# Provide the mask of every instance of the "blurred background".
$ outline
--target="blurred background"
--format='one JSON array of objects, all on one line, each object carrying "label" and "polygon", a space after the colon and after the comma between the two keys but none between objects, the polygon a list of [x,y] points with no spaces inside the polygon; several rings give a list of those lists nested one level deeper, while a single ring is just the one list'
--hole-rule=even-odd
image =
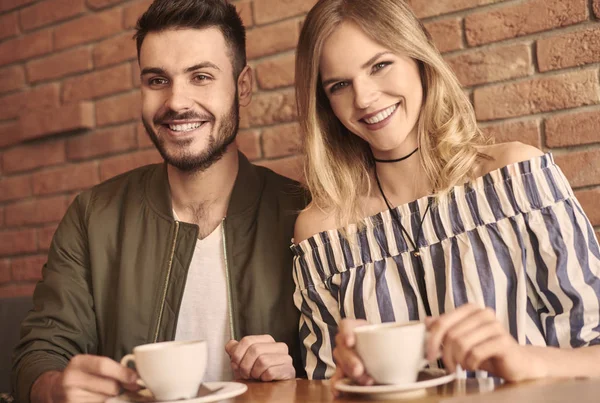
[{"label": "blurred background", "polygon": [[[54,230],[73,197],[81,190],[140,165],[161,161],[140,124],[139,74],[132,28],[151,1],[121,0],[0,0],[0,298],[30,295],[39,277]],[[471,97],[481,127],[498,141],[519,140],[553,153],[600,236],[600,0],[408,0]],[[249,159],[300,180],[299,141],[293,90],[294,50],[303,18],[316,0],[234,0],[248,29],[247,54],[255,74],[255,95],[250,107],[242,109],[241,129],[237,142]]]}]

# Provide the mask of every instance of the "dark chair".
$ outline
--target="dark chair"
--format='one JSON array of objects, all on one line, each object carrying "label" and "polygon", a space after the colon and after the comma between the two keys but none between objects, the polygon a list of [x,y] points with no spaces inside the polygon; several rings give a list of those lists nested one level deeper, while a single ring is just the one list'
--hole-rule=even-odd
[{"label": "dark chair", "polygon": [[[15,346],[19,339],[20,329],[20,323],[24,318],[28,311],[32,309],[32,297],[15,297],[11,298],[0,299],[0,390],[0,394],[11,392],[10,378],[12,354]],[[0,402],[9,398],[0,396]]]}]

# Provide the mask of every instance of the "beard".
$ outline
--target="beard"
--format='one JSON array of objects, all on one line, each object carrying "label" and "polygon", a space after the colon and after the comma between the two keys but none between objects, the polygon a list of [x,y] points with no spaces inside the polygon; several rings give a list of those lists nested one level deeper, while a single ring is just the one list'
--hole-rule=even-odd
[{"label": "beard", "polygon": [[181,171],[189,173],[197,173],[205,171],[215,163],[222,158],[228,146],[235,140],[239,126],[239,104],[236,96],[228,112],[220,118],[221,123],[217,133],[214,125],[216,121],[214,115],[200,115],[192,111],[181,113],[170,110],[154,119],[154,127],[162,127],[162,123],[166,120],[177,120],[200,119],[213,123],[213,127],[209,135],[207,147],[198,153],[191,152],[190,147],[195,139],[187,139],[179,141],[171,146],[172,149],[168,149],[165,139],[156,132],[146,119],[141,118],[147,133],[164,160],[169,164]]}]

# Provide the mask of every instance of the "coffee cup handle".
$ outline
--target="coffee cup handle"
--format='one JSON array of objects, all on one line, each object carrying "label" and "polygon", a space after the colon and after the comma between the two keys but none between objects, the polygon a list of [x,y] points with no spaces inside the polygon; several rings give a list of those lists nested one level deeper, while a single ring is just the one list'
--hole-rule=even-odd
[{"label": "coffee cup handle", "polygon": [[[132,362],[135,364],[135,358],[133,354],[128,354],[122,358],[119,364],[125,367],[128,367],[129,363]],[[143,388],[147,388],[146,384],[142,381],[144,380],[138,378],[136,382],[137,385]]]}]

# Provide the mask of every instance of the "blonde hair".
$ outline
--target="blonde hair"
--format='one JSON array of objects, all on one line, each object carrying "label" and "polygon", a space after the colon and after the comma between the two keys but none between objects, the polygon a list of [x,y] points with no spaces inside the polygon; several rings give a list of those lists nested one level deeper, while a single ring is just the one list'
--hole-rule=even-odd
[{"label": "blonde hair", "polygon": [[304,139],[305,177],[315,205],[325,211],[333,210],[340,227],[363,219],[363,211],[360,200],[371,192],[371,173],[375,165],[368,143],[348,131],[334,115],[320,81],[319,62],[323,45],[332,32],[344,21],[355,23],[372,39],[398,54],[403,54],[415,60],[419,66],[423,88],[423,103],[417,123],[421,162],[436,195],[448,192],[453,186],[473,178],[473,169],[478,158],[487,157],[477,152],[476,145],[487,142],[478,128],[472,106],[455,76],[433,44],[424,27],[403,0],[320,0],[309,13],[304,23],[297,48],[295,85],[300,124]]}]

